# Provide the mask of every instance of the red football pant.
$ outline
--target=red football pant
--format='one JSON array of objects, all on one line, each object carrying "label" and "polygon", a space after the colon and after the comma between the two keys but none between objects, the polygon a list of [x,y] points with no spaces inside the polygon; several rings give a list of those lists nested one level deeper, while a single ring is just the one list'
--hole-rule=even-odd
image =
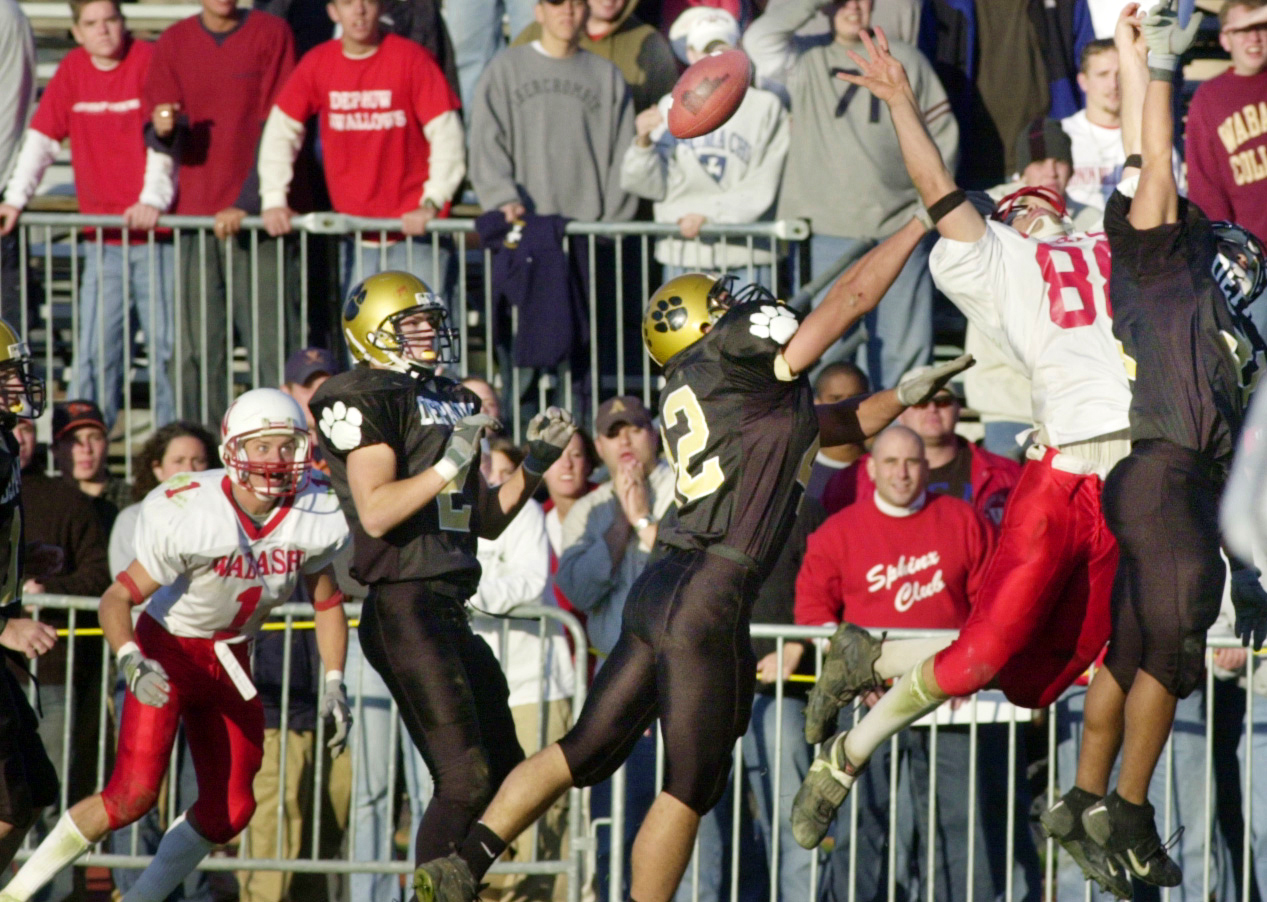
[{"label": "red football pant", "polygon": [[[247,702],[224,671],[209,640],[174,636],[144,613],[137,624],[136,641],[145,656],[159,662],[169,675],[170,699],[161,709],[140,703],[129,690],[125,695],[116,763],[102,798],[112,831],[135,822],[155,804],[160,782],[169,765],[171,751],[179,724],[183,721],[198,781],[198,799],[189,811],[190,820],[205,839],[218,844],[227,843],[246,827],[255,809],[252,782],[261,765],[264,730],[263,708],[258,696]],[[246,642],[231,646],[243,668],[250,672]]]},{"label": "red football pant", "polygon": [[1042,461],[1028,461],[1005,509],[998,545],[988,566],[971,613],[955,642],[936,656],[933,673],[940,688],[953,696],[966,696],[996,681],[1012,703],[1032,709],[1049,705],[1088,668],[1106,644],[1110,634],[1110,602],[1118,555],[1116,542],[1104,520],[1100,501],[1102,481],[1098,476],[1064,472],[1049,465],[1056,452],[1050,449]]}]

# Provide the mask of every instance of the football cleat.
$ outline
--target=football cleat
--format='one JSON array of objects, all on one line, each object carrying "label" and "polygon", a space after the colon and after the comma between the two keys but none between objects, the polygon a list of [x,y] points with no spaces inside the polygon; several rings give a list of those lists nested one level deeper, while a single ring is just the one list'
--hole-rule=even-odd
[{"label": "football cleat", "polygon": [[1103,889],[1121,899],[1130,899],[1132,895],[1131,881],[1128,876],[1111,866],[1102,847],[1088,837],[1081,820],[1081,814],[1099,801],[1099,797],[1075,787],[1040,815],[1040,822],[1046,835],[1056,840],[1079,866],[1087,879],[1093,880]]},{"label": "football cleat", "polygon": [[808,743],[817,744],[826,740],[835,730],[839,710],[858,696],[883,686],[883,682],[876,673],[875,666],[880,654],[883,637],[875,638],[866,630],[846,622],[841,624],[831,639],[828,650],[824,658],[822,672],[810,690],[805,713],[805,738]]},{"label": "football cleat", "polygon": [[478,896],[479,888],[467,862],[454,853],[446,857],[427,862],[417,868],[414,877],[414,888],[418,902],[473,902]]},{"label": "football cleat", "polygon": [[1177,863],[1170,858],[1156,830],[1154,810],[1152,804],[1136,805],[1128,802],[1114,792],[1082,813],[1081,822],[1088,836],[1104,849],[1108,865],[1113,872],[1125,874],[1155,886],[1170,887],[1179,885],[1183,874]]},{"label": "football cleat", "polygon": [[847,733],[843,732],[822,747],[812,764],[794,799],[790,816],[793,837],[803,848],[814,849],[822,842],[836,813],[847,797],[857,777],[866,767],[853,769],[844,756],[844,743]]}]

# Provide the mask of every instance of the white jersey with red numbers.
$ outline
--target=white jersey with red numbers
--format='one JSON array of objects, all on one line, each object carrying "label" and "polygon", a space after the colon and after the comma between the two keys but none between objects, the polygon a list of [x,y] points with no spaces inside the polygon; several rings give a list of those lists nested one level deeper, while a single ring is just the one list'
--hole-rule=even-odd
[{"label": "white jersey with red numbers", "polygon": [[290,599],[302,574],[314,574],[330,563],[349,538],[349,530],[333,490],[326,481],[315,476],[296,497],[281,500],[262,523],[257,523],[234,502],[227,472],[221,469],[178,475],[152,491],[144,500],[135,535],[136,559],[162,587],[152,596],[146,612],[174,636],[223,640],[254,632],[273,607]]},{"label": "white jersey with red numbers", "polygon": [[1111,329],[1112,310],[1108,294],[1110,262],[1108,241],[1102,232],[1081,233],[1038,241],[996,221],[988,221],[986,231],[980,240],[970,243],[941,238],[929,257],[935,283],[975,325],[1012,357],[1020,370],[1031,377],[1034,424],[1045,431],[1045,441],[1055,445],[1086,440],[1129,428],[1130,391],[1121,354]]}]

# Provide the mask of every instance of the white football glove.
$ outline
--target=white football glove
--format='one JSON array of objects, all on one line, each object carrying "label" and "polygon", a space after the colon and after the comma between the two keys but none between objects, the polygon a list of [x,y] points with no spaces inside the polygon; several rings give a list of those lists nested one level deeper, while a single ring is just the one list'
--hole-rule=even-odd
[{"label": "white football glove", "polygon": [[168,702],[170,690],[169,677],[162,665],[158,662],[144,657],[134,642],[128,642],[119,650],[118,666],[125,679],[127,687],[140,702],[152,707],[161,708]]},{"label": "white football glove", "polygon": [[342,672],[332,671],[327,674],[320,713],[323,718],[332,718],[334,723],[334,733],[326,744],[332,758],[337,758],[345,749],[352,720],[352,713],[347,701],[345,688],[342,682]]},{"label": "white football glove", "polygon": [[975,360],[971,354],[966,354],[952,360],[941,364],[917,367],[904,374],[899,381],[896,390],[898,400],[904,407],[925,403],[957,375],[975,364]]},{"label": "white football glove", "polygon": [[472,462],[480,447],[480,440],[485,429],[499,431],[501,427],[499,422],[494,418],[485,414],[474,414],[464,418],[454,425],[442,458],[435,468],[450,480]]},{"label": "white football glove", "polygon": [[1140,24],[1141,33],[1149,49],[1148,66],[1153,78],[1171,79],[1181,56],[1192,44],[1204,16],[1200,10],[1194,10],[1186,27],[1178,26],[1177,0],[1167,0],[1145,17]]},{"label": "white football glove", "polygon": [[534,416],[527,427],[526,436],[528,450],[523,465],[525,470],[535,475],[543,474],[561,455],[578,428],[570,412],[564,409],[552,406]]}]

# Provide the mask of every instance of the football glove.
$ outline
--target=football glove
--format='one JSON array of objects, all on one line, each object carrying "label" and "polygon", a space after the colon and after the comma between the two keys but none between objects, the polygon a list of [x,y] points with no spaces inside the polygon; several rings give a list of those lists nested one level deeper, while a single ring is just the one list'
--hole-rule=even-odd
[{"label": "football glove", "polygon": [[1171,79],[1180,57],[1191,46],[1204,16],[1201,11],[1194,11],[1186,27],[1179,27],[1176,0],[1167,0],[1142,20],[1140,27],[1142,35],[1149,49],[1148,65],[1152,78]]},{"label": "football glove", "polygon": [[1235,612],[1235,633],[1241,640],[1243,645],[1252,645],[1254,651],[1260,650],[1267,635],[1267,593],[1261,585],[1259,569],[1252,567],[1246,567],[1232,571],[1231,577],[1231,598]]},{"label": "football glove", "polygon": [[968,353],[945,363],[914,368],[901,377],[896,388],[897,398],[902,405],[908,407],[926,402],[957,375],[975,364],[975,359]]},{"label": "football glove", "polygon": [[550,407],[532,418],[527,428],[526,435],[528,451],[523,464],[524,469],[534,475],[540,475],[560,457],[578,427],[569,411],[556,407]]},{"label": "football glove", "polygon": [[500,430],[500,423],[492,417],[484,414],[475,414],[463,418],[453,428],[441,460],[437,463],[436,468],[449,481],[471,464],[478,452],[482,434],[485,429]]},{"label": "football glove", "polygon": [[345,749],[352,720],[351,710],[347,701],[345,687],[342,682],[342,673],[333,671],[327,674],[321,710],[322,718],[332,718],[334,723],[334,732],[326,746],[333,758],[337,758]]},{"label": "football glove", "polygon": [[119,672],[124,676],[127,687],[140,702],[152,707],[161,708],[168,702],[170,690],[169,677],[162,665],[154,660],[145,658],[135,643],[130,642],[121,647],[118,659]]}]

